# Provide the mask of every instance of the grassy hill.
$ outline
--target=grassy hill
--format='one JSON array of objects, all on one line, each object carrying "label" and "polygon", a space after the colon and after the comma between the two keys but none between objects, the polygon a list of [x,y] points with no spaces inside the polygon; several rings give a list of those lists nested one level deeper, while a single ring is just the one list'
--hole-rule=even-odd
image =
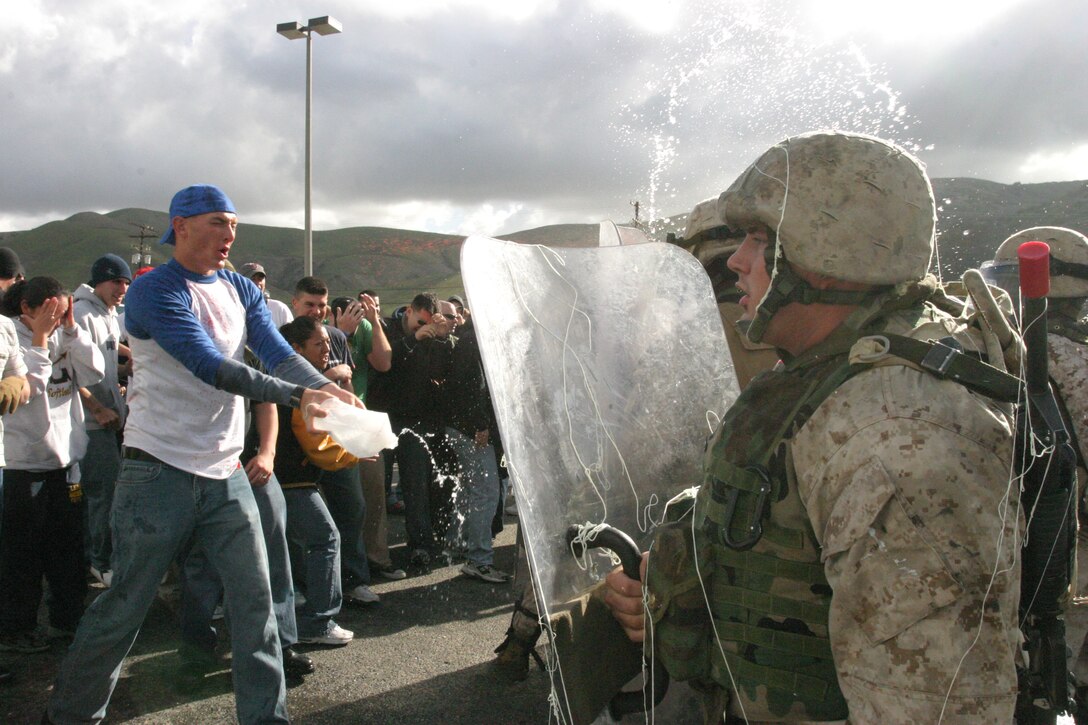
[{"label": "grassy hill", "polygon": [[[939,208],[938,241],[942,271],[948,276],[958,276],[963,270],[991,257],[996,246],[1013,232],[1035,225],[1058,225],[1088,231],[1088,181],[1005,185],[983,180],[959,178],[933,180]],[[358,227],[314,232],[315,274],[327,281],[333,296],[352,295],[366,286],[380,291],[386,311],[406,302],[415,293],[428,288],[446,296],[461,291],[459,253],[464,237],[381,227]],[[92,260],[110,251],[129,259],[143,225],[160,231],[148,239],[153,265],[169,260],[169,250],[157,244],[157,235],[168,226],[167,213],[140,209],[123,209],[105,214],[85,212],[29,230],[0,233],[0,245],[15,249],[30,274],[49,274],[73,287],[86,280]],[[232,258],[235,264],[258,260],[268,271],[273,295],[288,300],[294,281],[302,274],[303,230],[241,223]],[[502,237],[520,243],[564,247],[597,245],[597,224],[559,224],[521,231]],[[682,231],[687,209],[662,222],[656,237],[662,239],[667,231]]]}]

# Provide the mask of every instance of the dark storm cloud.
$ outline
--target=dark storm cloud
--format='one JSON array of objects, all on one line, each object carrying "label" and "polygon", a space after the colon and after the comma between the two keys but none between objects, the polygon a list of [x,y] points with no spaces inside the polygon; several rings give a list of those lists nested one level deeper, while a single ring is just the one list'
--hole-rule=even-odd
[{"label": "dark storm cloud", "polygon": [[903,92],[913,113],[922,120],[920,131],[935,148],[926,157],[933,175],[972,175],[1009,183],[1019,178],[1018,168],[1032,151],[1088,143],[1088,94],[1078,91],[1088,74],[1084,29],[1088,27],[1088,4],[1068,1],[1021,4],[999,18],[981,34],[970,37],[938,54],[928,54],[923,37],[916,43],[883,53],[892,82]]},{"label": "dark storm cloud", "polygon": [[[1086,72],[1081,28],[1088,27],[1088,6],[1066,0],[1022,3],[970,36],[930,45],[923,36],[911,43],[855,38],[819,44],[793,3],[769,0],[754,4],[687,0],[671,33],[647,33],[614,13],[592,13],[587,2],[559,0],[515,22],[463,6],[399,20],[333,1],[323,8],[344,22],[344,34],[314,40],[314,203],[344,225],[380,223],[385,209],[412,201],[444,207],[448,225],[488,203],[512,215],[506,224],[625,219],[635,198],[662,214],[676,214],[723,188],[766,145],[790,133],[826,125],[884,134],[917,149],[936,174],[969,174],[1011,182],[1029,154],[1088,142],[1088,100],[1077,89]],[[172,192],[187,182],[222,183],[249,217],[301,222],[305,42],[279,38],[273,27],[298,11],[278,3],[212,13],[190,3],[148,20],[126,0],[105,0],[105,7],[46,3],[63,9],[0,44],[0,97],[5,98],[5,153],[0,165],[0,218],[34,218],[134,206],[164,209]]]}]

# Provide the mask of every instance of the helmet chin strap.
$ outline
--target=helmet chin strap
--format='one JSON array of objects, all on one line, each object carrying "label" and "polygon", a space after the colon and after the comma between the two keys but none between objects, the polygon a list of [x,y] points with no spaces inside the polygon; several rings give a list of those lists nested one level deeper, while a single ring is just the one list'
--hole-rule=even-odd
[{"label": "helmet chin strap", "polygon": [[817,289],[800,277],[784,258],[777,260],[768,290],[757,308],[755,317],[747,326],[746,335],[753,344],[761,342],[771,319],[782,307],[794,302],[807,305],[817,303],[836,305],[861,305],[881,292],[877,290],[859,290]]}]

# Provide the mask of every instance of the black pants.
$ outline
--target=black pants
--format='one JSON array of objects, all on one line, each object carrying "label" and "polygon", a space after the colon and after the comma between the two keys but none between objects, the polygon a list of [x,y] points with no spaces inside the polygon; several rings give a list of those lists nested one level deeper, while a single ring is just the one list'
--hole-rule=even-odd
[{"label": "black pants", "polygon": [[3,518],[0,537],[0,631],[8,635],[33,631],[37,623],[37,613],[42,597],[42,576],[48,581],[51,596],[48,602],[50,625],[65,630],[75,630],[83,611],[87,586],[84,565],[82,496],[77,484],[70,491],[66,468],[41,473],[6,469],[4,473],[3,498]]}]

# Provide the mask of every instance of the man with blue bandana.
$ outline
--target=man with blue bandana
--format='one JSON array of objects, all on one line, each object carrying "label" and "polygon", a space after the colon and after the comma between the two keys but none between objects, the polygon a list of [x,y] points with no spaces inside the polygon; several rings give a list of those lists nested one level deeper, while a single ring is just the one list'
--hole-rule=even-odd
[{"label": "man with blue bandana", "polygon": [[[247,476],[239,464],[244,432],[244,398],[292,406],[317,416],[316,404],[333,396],[355,405],[358,399],[331,383],[291,349],[275,329],[260,291],[250,280],[224,268],[236,235],[237,217],[231,200],[216,186],[198,185],[179,190],[170,204],[171,228],[160,241],[175,246],[174,259],[137,279],[128,292],[125,323],[134,360],[122,466],[116,488],[112,517],[114,575],[111,587],[88,608],[61,669],[43,722],[97,722],[103,719],[123,661],[135,639],[168,566],[191,536],[199,542],[224,582],[226,605],[232,620],[232,663],[239,723],[288,722],[281,654],[270,590],[268,565],[258,512]],[[243,352],[248,345],[272,374],[264,375],[244,363]]]}]

